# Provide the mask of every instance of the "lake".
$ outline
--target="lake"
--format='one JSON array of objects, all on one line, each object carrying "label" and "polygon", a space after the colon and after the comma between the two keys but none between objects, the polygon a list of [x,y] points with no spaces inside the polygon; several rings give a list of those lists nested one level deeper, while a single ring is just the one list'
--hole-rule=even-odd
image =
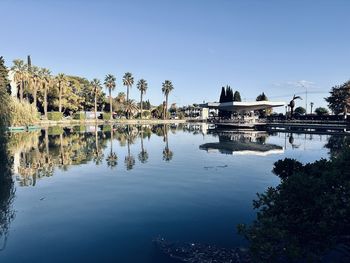
[{"label": "lake", "polygon": [[204,124],[175,124],[171,125],[121,126],[98,126],[52,127],[34,132],[12,134],[8,142],[8,148],[14,184],[1,195],[0,240],[0,262],[173,262],[157,250],[152,241],[159,236],[178,242],[196,242],[226,247],[243,247],[248,244],[236,231],[237,224],[251,222],[257,215],[251,204],[257,193],[263,192],[270,186],[277,186],[281,180],[271,172],[274,162],[286,157],[293,158],[305,163],[328,157],[332,149],[329,142],[338,138],[330,135],[277,133],[258,131],[235,132],[211,130]]}]

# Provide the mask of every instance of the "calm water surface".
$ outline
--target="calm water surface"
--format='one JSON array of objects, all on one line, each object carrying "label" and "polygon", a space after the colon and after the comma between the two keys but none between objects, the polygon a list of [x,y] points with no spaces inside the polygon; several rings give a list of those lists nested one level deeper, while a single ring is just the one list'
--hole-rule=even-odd
[{"label": "calm water surface", "polygon": [[171,262],[157,251],[152,242],[155,237],[161,236],[173,241],[198,242],[226,247],[245,246],[245,241],[236,232],[236,224],[249,223],[255,218],[256,213],[251,206],[257,192],[262,192],[268,187],[277,185],[280,179],[271,172],[274,161],[287,157],[294,158],[304,163],[328,157],[330,149],[325,147],[331,136],[282,133],[270,134],[263,132],[218,132],[208,131],[206,126],[177,124],[165,126],[111,126],[97,127],[93,126],[64,128],[54,127],[38,132],[13,134],[9,142],[9,149],[13,163],[14,188],[12,205],[3,213],[8,217],[1,231],[0,262]]}]

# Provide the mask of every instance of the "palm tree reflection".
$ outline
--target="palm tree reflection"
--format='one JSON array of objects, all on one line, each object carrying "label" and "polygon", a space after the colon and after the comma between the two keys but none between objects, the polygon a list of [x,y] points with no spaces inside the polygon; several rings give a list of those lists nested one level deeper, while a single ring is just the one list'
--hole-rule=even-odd
[{"label": "palm tree reflection", "polygon": [[163,131],[163,140],[166,144],[165,143],[165,148],[163,150],[163,160],[169,162],[173,157],[173,152],[169,149],[168,138],[168,125],[163,125],[162,129]]},{"label": "palm tree reflection", "polygon": [[110,134],[111,134],[110,143],[110,152],[106,159],[107,163],[107,164],[110,168],[114,168],[117,164],[117,162],[118,158],[116,154],[113,150],[113,125],[110,126],[111,129]]},{"label": "palm tree reflection", "polygon": [[141,127],[140,131],[141,147],[141,151],[138,155],[138,158],[141,163],[146,163],[148,159],[148,157],[149,157],[147,152],[144,148],[143,140],[144,138],[144,130],[142,126]]},{"label": "palm tree reflection", "polygon": [[131,155],[130,148],[130,143],[131,145],[134,141],[135,137],[133,131],[133,129],[130,129],[130,125],[127,125],[126,133],[127,145],[128,154],[127,155],[125,158],[125,161],[126,169],[129,170],[133,169],[133,167],[135,164],[135,159],[133,155]]}]

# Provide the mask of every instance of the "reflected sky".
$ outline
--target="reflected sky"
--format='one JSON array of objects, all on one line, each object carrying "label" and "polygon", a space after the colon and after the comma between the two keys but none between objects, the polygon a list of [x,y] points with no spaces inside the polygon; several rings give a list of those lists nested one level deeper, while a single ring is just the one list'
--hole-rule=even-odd
[{"label": "reflected sky", "polygon": [[[236,225],[243,222],[248,223],[256,216],[251,204],[257,192],[263,192],[267,187],[278,185],[279,179],[271,173],[274,162],[285,157],[295,158],[304,163],[330,156],[330,149],[325,147],[334,136],[281,133],[269,134],[265,132],[220,132],[209,130],[207,125],[182,124],[141,126],[98,126],[52,127],[36,132],[11,134],[8,144],[9,155],[12,160],[12,168],[15,185],[15,197],[12,206],[16,214],[10,225],[5,249],[0,252],[0,262],[40,261],[61,262],[83,261],[88,262],[169,262],[152,246],[152,239],[159,235],[171,240],[187,242],[199,242],[229,247],[246,245],[244,239],[236,233]],[[224,154],[220,151],[208,151],[199,149],[203,144],[240,143],[241,148],[235,148],[233,152],[246,151],[244,143],[258,145],[257,149],[249,149],[249,154]],[[259,149],[273,146],[279,150],[267,155],[259,155]]]}]

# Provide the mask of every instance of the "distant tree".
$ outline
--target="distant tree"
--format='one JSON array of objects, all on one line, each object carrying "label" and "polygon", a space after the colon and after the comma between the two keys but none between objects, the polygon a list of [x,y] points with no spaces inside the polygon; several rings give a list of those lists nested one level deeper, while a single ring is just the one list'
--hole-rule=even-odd
[{"label": "distant tree", "polygon": [[256,99],[256,101],[268,101],[268,97],[266,96],[264,92],[260,94],[259,94]]},{"label": "distant tree", "polygon": [[137,88],[140,92],[140,117],[142,120],[143,106],[143,98],[144,92],[145,94],[148,88],[148,85],[146,80],[142,79],[140,79],[137,84]]},{"label": "distant tree", "polygon": [[315,113],[319,116],[321,116],[328,115],[329,113],[329,112],[326,108],[322,107],[319,107],[315,109]]},{"label": "distant tree", "polygon": [[109,92],[109,97],[110,109],[111,119],[113,119],[113,115],[112,102],[112,97],[111,93],[113,89],[114,90],[116,86],[116,82],[115,84],[116,79],[114,75],[110,74],[109,74],[107,75],[106,75],[104,84],[108,90]]},{"label": "distant tree", "polygon": [[95,116],[95,120],[97,120],[97,98],[100,93],[101,93],[102,89],[101,83],[100,80],[99,80],[95,78],[91,81],[91,85],[93,89],[94,97],[94,108]]},{"label": "distant tree", "polygon": [[226,95],[225,102],[230,102],[234,101],[234,97],[233,92],[230,86],[226,86]]},{"label": "distant tree", "polygon": [[165,96],[165,105],[163,118],[165,119],[166,117],[168,106],[168,97],[170,93],[174,88],[172,82],[168,80],[165,80],[163,84],[162,85],[162,91]]},{"label": "distant tree", "polygon": [[240,91],[235,91],[233,97],[233,101],[237,102],[241,102],[242,101],[241,96],[239,92]]},{"label": "distant tree", "polygon": [[8,75],[8,71],[5,65],[5,64],[4,60],[2,56],[0,56],[0,135],[1,137],[1,133],[10,122],[10,110],[9,103],[10,97],[7,91],[7,88],[9,84]]},{"label": "distant tree", "polygon": [[66,75],[62,73],[59,73],[56,77],[56,82],[58,87],[59,93],[59,108],[58,106],[59,112],[62,112],[62,97],[64,92],[68,85],[68,81]]},{"label": "distant tree", "polygon": [[43,97],[44,103],[43,108],[44,106],[44,115],[47,120],[48,104],[48,90],[52,87],[53,83],[53,78],[52,78],[50,70],[49,70],[45,68],[41,68],[39,74],[41,81],[42,89],[41,87],[41,92],[43,92]]},{"label": "distant tree", "polygon": [[304,115],[306,112],[305,108],[301,107],[297,107],[294,112],[299,115]]},{"label": "distant tree", "polygon": [[16,82],[16,86],[19,87],[19,96],[21,103],[23,100],[23,96],[24,92],[25,82],[27,78],[27,67],[24,62],[24,61],[19,59],[15,59],[14,61],[13,59],[13,65],[11,69],[13,72],[14,70],[14,81]]},{"label": "distant tree", "polygon": [[328,102],[328,106],[336,115],[343,113],[346,118],[347,114],[347,113],[350,109],[350,81],[348,81],[343,84],[339,86],[334,86],[330,92],[330,96],[324,99]]},{"label": "distant tree", "polygon": [[222,87],[219,101],[220,103],[225,102],[226,94],[226,92],[224,87]]}]

